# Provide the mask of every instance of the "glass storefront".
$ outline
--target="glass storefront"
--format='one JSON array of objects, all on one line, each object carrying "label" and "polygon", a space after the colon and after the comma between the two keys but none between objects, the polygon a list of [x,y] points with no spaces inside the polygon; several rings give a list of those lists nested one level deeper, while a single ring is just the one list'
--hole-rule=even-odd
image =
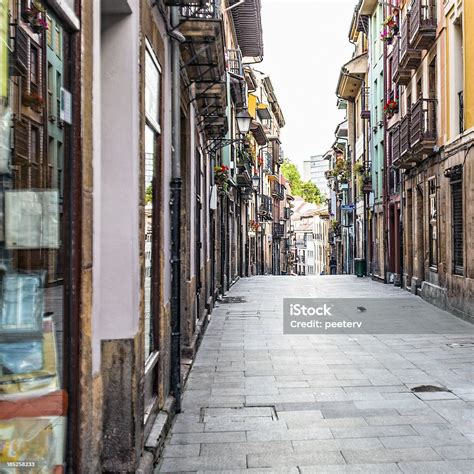
[{"label": "glass storefront", "polygon": [[67,419],[67,397],[63,380],[65,298],[64,293],[64,162],[63,158],[65,125],[62,119],[59,94],[62,87],[63,63],[62,27],[40,1],[0,1],[0,263],[0,472],[62,472],[64,467]]}]

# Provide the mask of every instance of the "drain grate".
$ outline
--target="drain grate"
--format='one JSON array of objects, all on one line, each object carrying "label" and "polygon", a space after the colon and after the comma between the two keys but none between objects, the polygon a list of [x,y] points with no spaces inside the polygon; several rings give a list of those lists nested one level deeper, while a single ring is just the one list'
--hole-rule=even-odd
[{"label": "drain grate", "polygon": [[244,303],[246,302],[245,298],[244,298],[240,296],[226,296],[221,299],[218,302],[222,304],[235,304]]},{"label": "drain grate", "polygon": [[446,388],[447,387],[442,387],[430,385],[423,385],[415,387],[414,387],[410,390],[415,393],[438,392],[450,392],[452,391]]},{"label": "drain grate", "polygon": [[451,343],[446,345],[449,347],[454,348],[473,347],[474,347],[474,342],[472,341],[464,341],[466,342]]}]

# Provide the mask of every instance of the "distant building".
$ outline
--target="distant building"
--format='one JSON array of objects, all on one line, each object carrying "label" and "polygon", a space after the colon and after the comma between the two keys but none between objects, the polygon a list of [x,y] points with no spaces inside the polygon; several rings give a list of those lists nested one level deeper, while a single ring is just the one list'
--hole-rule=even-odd
[{"label": "distant building", "polygon": [[314,183],[319,189],[324,196],[329,197],[329,190],[325,172],[329,169],[329,165],[328,161],[324,159],[324,155],[315,155],[310,157],[310,159],[303,162],[303,179],[306,181],[310,181]]}]

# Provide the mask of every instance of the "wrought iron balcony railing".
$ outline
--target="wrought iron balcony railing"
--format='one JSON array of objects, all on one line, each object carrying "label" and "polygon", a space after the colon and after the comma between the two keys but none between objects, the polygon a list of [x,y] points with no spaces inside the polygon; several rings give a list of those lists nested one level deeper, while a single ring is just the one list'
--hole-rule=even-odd
[{"label": "wrought iron balcony railing", "polygon": [[244,73],[242,61],[242,54],[240,49],[228,49],[227,51],[228,59],[228,63],[227,68],[230,73],[243,77],[244,77]]},{"label": "wrought iron balcony railing", "polygon": [[260,195],[261,199],[258,213],[263,219],[268,220],[272,220],[273,207],[272,198],[268,196],[264,195]]},{"label": "wrought iron balcony railing", "polygon": [[284,224],[277,223],[273,223],[273,237],[276,239],[280,239],[284,238],[285,232],[285,228]]},{"label": "wrought iron balcony railing", "polygon": [[208,0],[199,5],[197,1],[192,5],[185,5],[180,7],[180,13],[183,18],[190,19],[219,19],[221,16],[221,0]]},{"label": "wrought iron balcony railing", "polygon": [[464,119],[465,121],[464,114],[464,95],[463,91],[458,92],[459,108],[459,133],[463,133],[464,132],[465,124]]},{"label": "wrought iron balcony railing", "polygon": [[411,115],[410,136],[410,145],[414,153],[422,153],[432,151],[437,139],[437,132],[436,113],[437,103],[436,99],[419,99],[412,107]]},{"label": "wrought iron balcony railing", "polygon": [[436,4],[435,0],[412,0],[410,14],[410,41],[413,48],[418,50],[429,49],[434,42],[436,37],[436,29],[437,25],[436,14]]},{"label": "wrought iron balcony railing", "polygon": [[284,186],[277,182],[273,182],[272,187],[272,196],[280,200],[283,200],[284,198]]},{"label": "wrought iron balcony railing", "polygon": [[361,95],[361,118],[364,119],[370,119],[370,88],[365,86],[362,90]]}]

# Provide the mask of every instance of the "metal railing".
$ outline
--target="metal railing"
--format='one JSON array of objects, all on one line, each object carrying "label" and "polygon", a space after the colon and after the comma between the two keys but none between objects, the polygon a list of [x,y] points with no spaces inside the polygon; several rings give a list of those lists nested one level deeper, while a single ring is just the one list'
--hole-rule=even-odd
[{"label": "metal railing", "polygon": [[464,115],[464,96],[463,91],[458,92],[459,110],[459,132],[460,134],[464,132],[465,123],[464,120],[465,120]]},{"label": "metal railing", "polygon": [[272,196],[273,196],[281,200],[284,199],[284,186],[277,182],[273,182],[272,187]]},{"label": "metal railing", "polygon": [[270,219],[272,218],[273,207],[272,198],[268,196],[264,195],[259,196],[261,199],[258,214],[259,212],[259,215],[265,218]]},{"label": "metal railing", "polygon": [[426,141],[431,142],[436,140],[437,136],[436,111],[437,102],[436,99],[419,99],[412,107],[411,115],[410,136],[410,143],[411,147],[415,147],[419,145],[423,145]]},{"label": "metal railing", "polygon": [[361,93],[361,118],[364,119],[370,119],[370,88],[368,87],[364,87]]},{"label": "metal railing", "polygon": [[242,60],[242,54],[240,49],[228,49],[228,71],[233,74],[240,76],[244,75]]},{"label": "metal railing", "polygon": [[285,233],[285,229],[284,224],[277,223],[273,223],[273,237],[277,239],[279,239],[283,238]]},{"label": "metal railing", "polygon": [[219,19],[221,16],[221,0],[207,0],[203,6],[195,5],[188,5],[180,7],[180,11],[181,17],[188,19],[200,19],[204,20]]}]

